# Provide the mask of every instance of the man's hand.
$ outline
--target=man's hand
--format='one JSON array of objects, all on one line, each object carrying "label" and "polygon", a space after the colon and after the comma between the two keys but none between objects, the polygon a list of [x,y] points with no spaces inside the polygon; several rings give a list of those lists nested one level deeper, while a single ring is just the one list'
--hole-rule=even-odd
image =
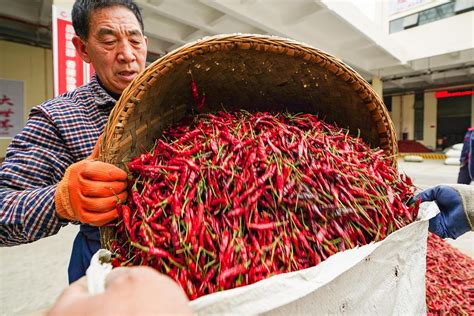
[{"label": "man's hand", "polygon": [[425,190],[418,195],[418,198],[421,198],[422,202],[431,201],[437,202],[436,203],[441,212],[429,220],[429,231],[443,238],[450,238],[454,239],[462,235],[470,230],[469,220],[468,220],[463,199],[458,191],[454,189],[454,187],[447,185],[439,185]]},{"label": "man's hand", "polygon": [[97,157],[99,140],[93,152],[88,158],[73,164],[67,168],[62,180],[58,183],[55,198],[56,212],[62,218],[78,221],[96,226],[100,226],[105,224],[117,217],[116,205],[118,201],[125,201],[127,197],[126,186],[127,173],[114,165],[98,161],[92,160]]},{"label": "man's hand", "polygon": [[188,300],[183,291],[176,282],[167,276],[161,274],[149,267],[128,267],[114,269],[106,276],[105,292],[94,295],[88,293],[86,276],[80,279],[69,286],[61,295],[47,314],[48,316],[61,315],[192,315],[191,310],[188,305]]}]

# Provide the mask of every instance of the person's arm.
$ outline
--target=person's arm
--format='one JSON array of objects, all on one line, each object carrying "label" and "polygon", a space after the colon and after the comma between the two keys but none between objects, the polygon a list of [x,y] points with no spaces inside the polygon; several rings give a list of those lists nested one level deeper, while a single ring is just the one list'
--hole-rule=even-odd
[{"label": "person's arm", "polygon": [[31,242],[57,233],[61,226],[66,225],[70,220],[100,226],[117,217],[116,206],[117,201],[126,199],[126,173],[113,165],[94,160],[90,157],[76,162],[65,143],[74,141],[73,151],[81,147],[93,147],[95,142],[88,138],[76,139],[72,138],[64,139],[64,135],[72,130],[80,134],[78,129],[89,128],[80,125],[80,120],[76,123],[64,124],[60,127],[44,112],[39,108],[34,108],[26,125],[21,133],[16,136],[9,147],[5,160],[0,169],[0,226],[0,245],[6,246]]},{"label": "person's arm", "polygon": [[56,184],[61,178],[67,166],[73,162],[71,157],[65,149],[59,134],[54,125],[41,111],[33,110],[25,127],[13,140],[8,149],[5,159],[0,168],[0,245],[13,245],[31,242],[57,233],[61,226],[67,225],[68,221],[63,221],[55,215],[54,197],[56,189]]},{"label": "person's arm", "polygon": [[425,190],[418,195],[422,202],[433,201],[437,204],[440,211],[436,216],[430,219],[429,224],[429,231],[443,238],[450,238],[455,239],[467,232],[474,229],[474,186],[459,184],[447,184],[445,185],[439,185]]}]

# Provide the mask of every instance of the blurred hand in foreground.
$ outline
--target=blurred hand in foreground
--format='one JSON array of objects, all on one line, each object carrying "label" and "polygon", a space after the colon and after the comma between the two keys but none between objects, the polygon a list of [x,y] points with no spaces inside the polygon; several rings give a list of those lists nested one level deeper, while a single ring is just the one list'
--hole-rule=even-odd
[{"label": "blurred hand in foreground", "polygon": [[193,315],[188,305],[188,299],[179,285],[170,278],[149,267],[125,267],[113,269],[107,276],[104,293],[93,295],[88,292],[86,277],[83,277],[65,289],[47,314],[48,316],[73,315]]}]

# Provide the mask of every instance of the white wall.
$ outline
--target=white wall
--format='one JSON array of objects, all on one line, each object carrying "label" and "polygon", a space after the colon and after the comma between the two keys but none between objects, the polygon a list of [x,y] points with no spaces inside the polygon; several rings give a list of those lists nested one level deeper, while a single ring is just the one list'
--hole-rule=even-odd
[{"label": "white wall", "polygon": [[64,7],[70,7],[72,10],[73,3],[74,5],[75,0],[53,0],[53,4],[56,5]]},{"label": "white wall", "polygon": [[408,140],[414,140],[414,109],[415,95],[412,93],[409,94],[393,96],[392,99],[392,106],[391,117],[396,130],[397,138],[401,141],[403,133],[408,133]]},{"label": "white wall", "polygon": [[413,107],[415,103],[415,94],[405,94],[403,95],[398,95],[392,96],[392,109],[391,116],[393,123],[395,127],[395,132],[397,135],[397,139],[402,140],[403,133],[408,133],[408,139],[413,139],[414,133],[414,129],[413,124],[415,112],[414,113]]},{"label": "white wall", "polygon": [[[49,49],[42,48],[5,41],[0,41],[0,50],[2,58],[0,58],[0,77],[13,80],[20,80],[24,82],[24,118],[25,122],[32,107],[45,101],[53,96],[53,78],[52,51]],[[0,139],[0,157],[4,156],[8,145],[11,141],[11,138]]]}]

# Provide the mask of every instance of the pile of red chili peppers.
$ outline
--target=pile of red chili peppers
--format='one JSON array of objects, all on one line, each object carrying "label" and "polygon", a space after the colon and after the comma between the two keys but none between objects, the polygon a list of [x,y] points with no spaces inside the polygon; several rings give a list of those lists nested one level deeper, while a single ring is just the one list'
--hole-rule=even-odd
[{"label": "pile of red chili peppers", "polygon": [[360,138],[350,137],[347,130],[332,126],[309,114],[290,114],[250,113],[242,111],[234,113],[222,112],[212,114],[202,114],[185,119],[165,132],[156,142],[154,149],[135,158],[127,164],[133,177],[130,181],[130,196],[127,203],[119,206],[119,222],[116,228],[116,238],[110,242],[114,255],[113,265],[149,265],[175,279],[183,288],[190,299],[214,292],[247,285],[280,273],[284,273],[314,266],[337,252],[383,239],[392,232],[412,222],[417,214],[418,203],[407,205],[415,190],[409,178],[400,175],[381,150],[372,150]]},{"label": "pile of red chili peppers", "polygon": [[430,233],[428,237],[427,253],[426,292],[426,297],[427,311],[428,315],[474,315],[474,260],[453,247],[439,237]]}]

